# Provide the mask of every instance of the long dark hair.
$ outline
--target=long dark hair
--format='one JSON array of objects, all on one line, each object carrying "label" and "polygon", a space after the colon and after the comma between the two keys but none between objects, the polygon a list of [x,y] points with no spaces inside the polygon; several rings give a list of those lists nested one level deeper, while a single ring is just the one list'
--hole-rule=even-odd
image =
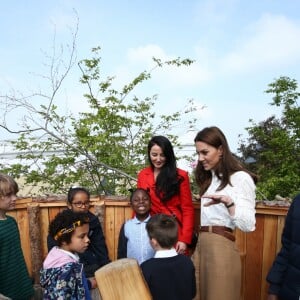
[{"label": "long dark hair", "polygon": [[[213,126],[211,127],[207,127],[198,132],[193,142],[203,142],[207,144],[216,148],[222,147],[223,152],[219,162],[215,170],[215,174],[221,181],[221,182],[217,190],[223,189],[227,184],[231,184],[230,180],[230,176],[234,173],[238,171],[244,171],[248,173],[253,179],[256,184],[257,180],[257,176],[246,169],[243,165],[231,152],[226,138],[222,131],[217,127]],[[198,162],[195,172],[195,178],[197,183],[200,188],[200,195],[204,194],[208,188],[211,182],[212,178],[212,174],[210,170],[208,171],[204,169],[202,164]]]},{"label": "long dark hair", "polygon": [[183,179],[178,174],[177,169],[176,158],[174,152],[173,147],[170,141],[166,137],[162,136],[155,136],[148,142],[148,159],[151,166],[154,170],[154,165],[152,164],[150,154],[151,149],[155,144],[161,148],[166,160],[164,165],[161,169],[156,179],[156,186],[155,190],[156,194],[161,200],[162,202],[166,202],[174,196],[179,194],[179,190],[180,184]]}]

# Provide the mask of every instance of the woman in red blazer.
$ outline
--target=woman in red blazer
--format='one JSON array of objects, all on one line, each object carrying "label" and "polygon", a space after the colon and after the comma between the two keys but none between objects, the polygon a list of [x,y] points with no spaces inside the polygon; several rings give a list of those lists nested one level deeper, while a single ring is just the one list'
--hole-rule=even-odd
[{"label": "woman in red blazer", "polygon": [[178,221],[179,232],[178,241],[175,248],[178,253],[187,253],[187,246],[191,241],[194,224],[194,208],[192,202],[192,197],[190,187],[189,178],[187,172],[177,168],[175,154],[171,143],[165,136],[155,136],[148,142],[148,157],[150,164],[150,166],[142,170],[138,175],[138,180],[137,184],[138,188],[148,189],[150,193],[152,206],[151,207],[151,215],[161,213],[171,215],[175,215]]}]

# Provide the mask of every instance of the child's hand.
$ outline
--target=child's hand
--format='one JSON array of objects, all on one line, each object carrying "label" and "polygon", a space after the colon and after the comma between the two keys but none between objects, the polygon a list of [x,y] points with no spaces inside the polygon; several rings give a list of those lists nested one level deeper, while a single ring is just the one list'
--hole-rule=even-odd
[{"label": "child's hand", "polygon": [[91,284],[91,288],[93,289],[97,288],[97,283],[95,278],[94,277],[91,277],[87,279],[89,280]]}]

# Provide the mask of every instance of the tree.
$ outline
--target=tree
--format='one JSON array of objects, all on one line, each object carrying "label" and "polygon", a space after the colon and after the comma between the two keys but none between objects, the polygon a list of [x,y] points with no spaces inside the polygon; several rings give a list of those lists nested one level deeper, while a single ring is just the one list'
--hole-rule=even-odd
[{"label": "tree", "polygon": [[297,90],[298,86],[296,80],[285,77],[280,77],[270,84],[266,92],[273,95],[271,105],[282,108],[282,114],[280,118],[273,116],[257,124],[251,120],[252,127],[246,128],[249,135],[248,144],[241,142],[239,149],[245,162],[250,161],[249,166],[251,170],[259,175],[258,191],[271,200],[278,194],[285,197],[292,197],[300,192],[300,178],[299,174],[300,164],[300,111],[298,101],[300,94]]},{"label": "tree", "polygon": [[[50,84],[51,90],[50,94],[39,92],[27,95],[13,93],[0,96],[3,115],[3,119],[0,126],[9,132],[18,134],[17,140],[12,142],[15,150],[21,153],[17,156],[20,161],[9,166],[1,166],[2,172],[9,173],[16,178],[25,177],[25,184],[40,185],[42,193],[63,193],[74,183],[87,187],[94,193],[121,194],[130,186],[135,184],[136,172],[145,165],[146,145],[151,136],[157,133],[166,134],[176,146],[178,141],[176,136],[171,134],[173,127],[181,123],[185,115],[191,115],[195,109],[192,99],[187,102],[187,109],[175,112],[168,115],[158,115],[154,110],[154,105],[158,98],[157,95],[141,99],[131,94],[137,86],[150,79],[153,71],[166,65],[171,65],[176,67],[189,66],[193,61],[189,59],[177,59],[166,61],[154,58],[154,66],[151,70],[142,72],[120,90],[114,89],[113,84],[114,77],[109,77],[103,80],[100,76],[100,64],[101,60],[99,47],[92,49],[93,58],[80,61],[78,65],[82,73],[80,81],[87,88],[87,92],[82,99],[89,104],[89,111],[81,113],[77,119],[72,113],[64,114],[59,113],[59,100],[58,93],[76,61],[76,30],[73,36],[73,42],[69,48],[69,54],[67,62],[62,59],[62,52],[49,56],[50,60],[49,66],[50,72],[49,76],[43,76]],[[23,112],[22,124],[13,130],[6,121],[7,116],[21,108]],[[193,126],[197,119],[191,117],[187,124],[188,128]],[[44,101],[40,104],[34,104],[34,97]]]}]

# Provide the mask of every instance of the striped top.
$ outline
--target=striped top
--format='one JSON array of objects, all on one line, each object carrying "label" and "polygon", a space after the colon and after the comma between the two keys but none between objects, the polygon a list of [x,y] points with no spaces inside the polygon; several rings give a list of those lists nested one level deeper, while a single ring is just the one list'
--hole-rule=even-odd
[{"label": "striped top", "polygon": [[0,220],[0,293],[6,296],[15,300],[23,300],[28,299],[32,296],[34,292],[32,283],[28,273],[23,254],[21,246],[19,232],[17,224],[14,218],[10,216],[5,216],[8,217],[4,220]]}]

